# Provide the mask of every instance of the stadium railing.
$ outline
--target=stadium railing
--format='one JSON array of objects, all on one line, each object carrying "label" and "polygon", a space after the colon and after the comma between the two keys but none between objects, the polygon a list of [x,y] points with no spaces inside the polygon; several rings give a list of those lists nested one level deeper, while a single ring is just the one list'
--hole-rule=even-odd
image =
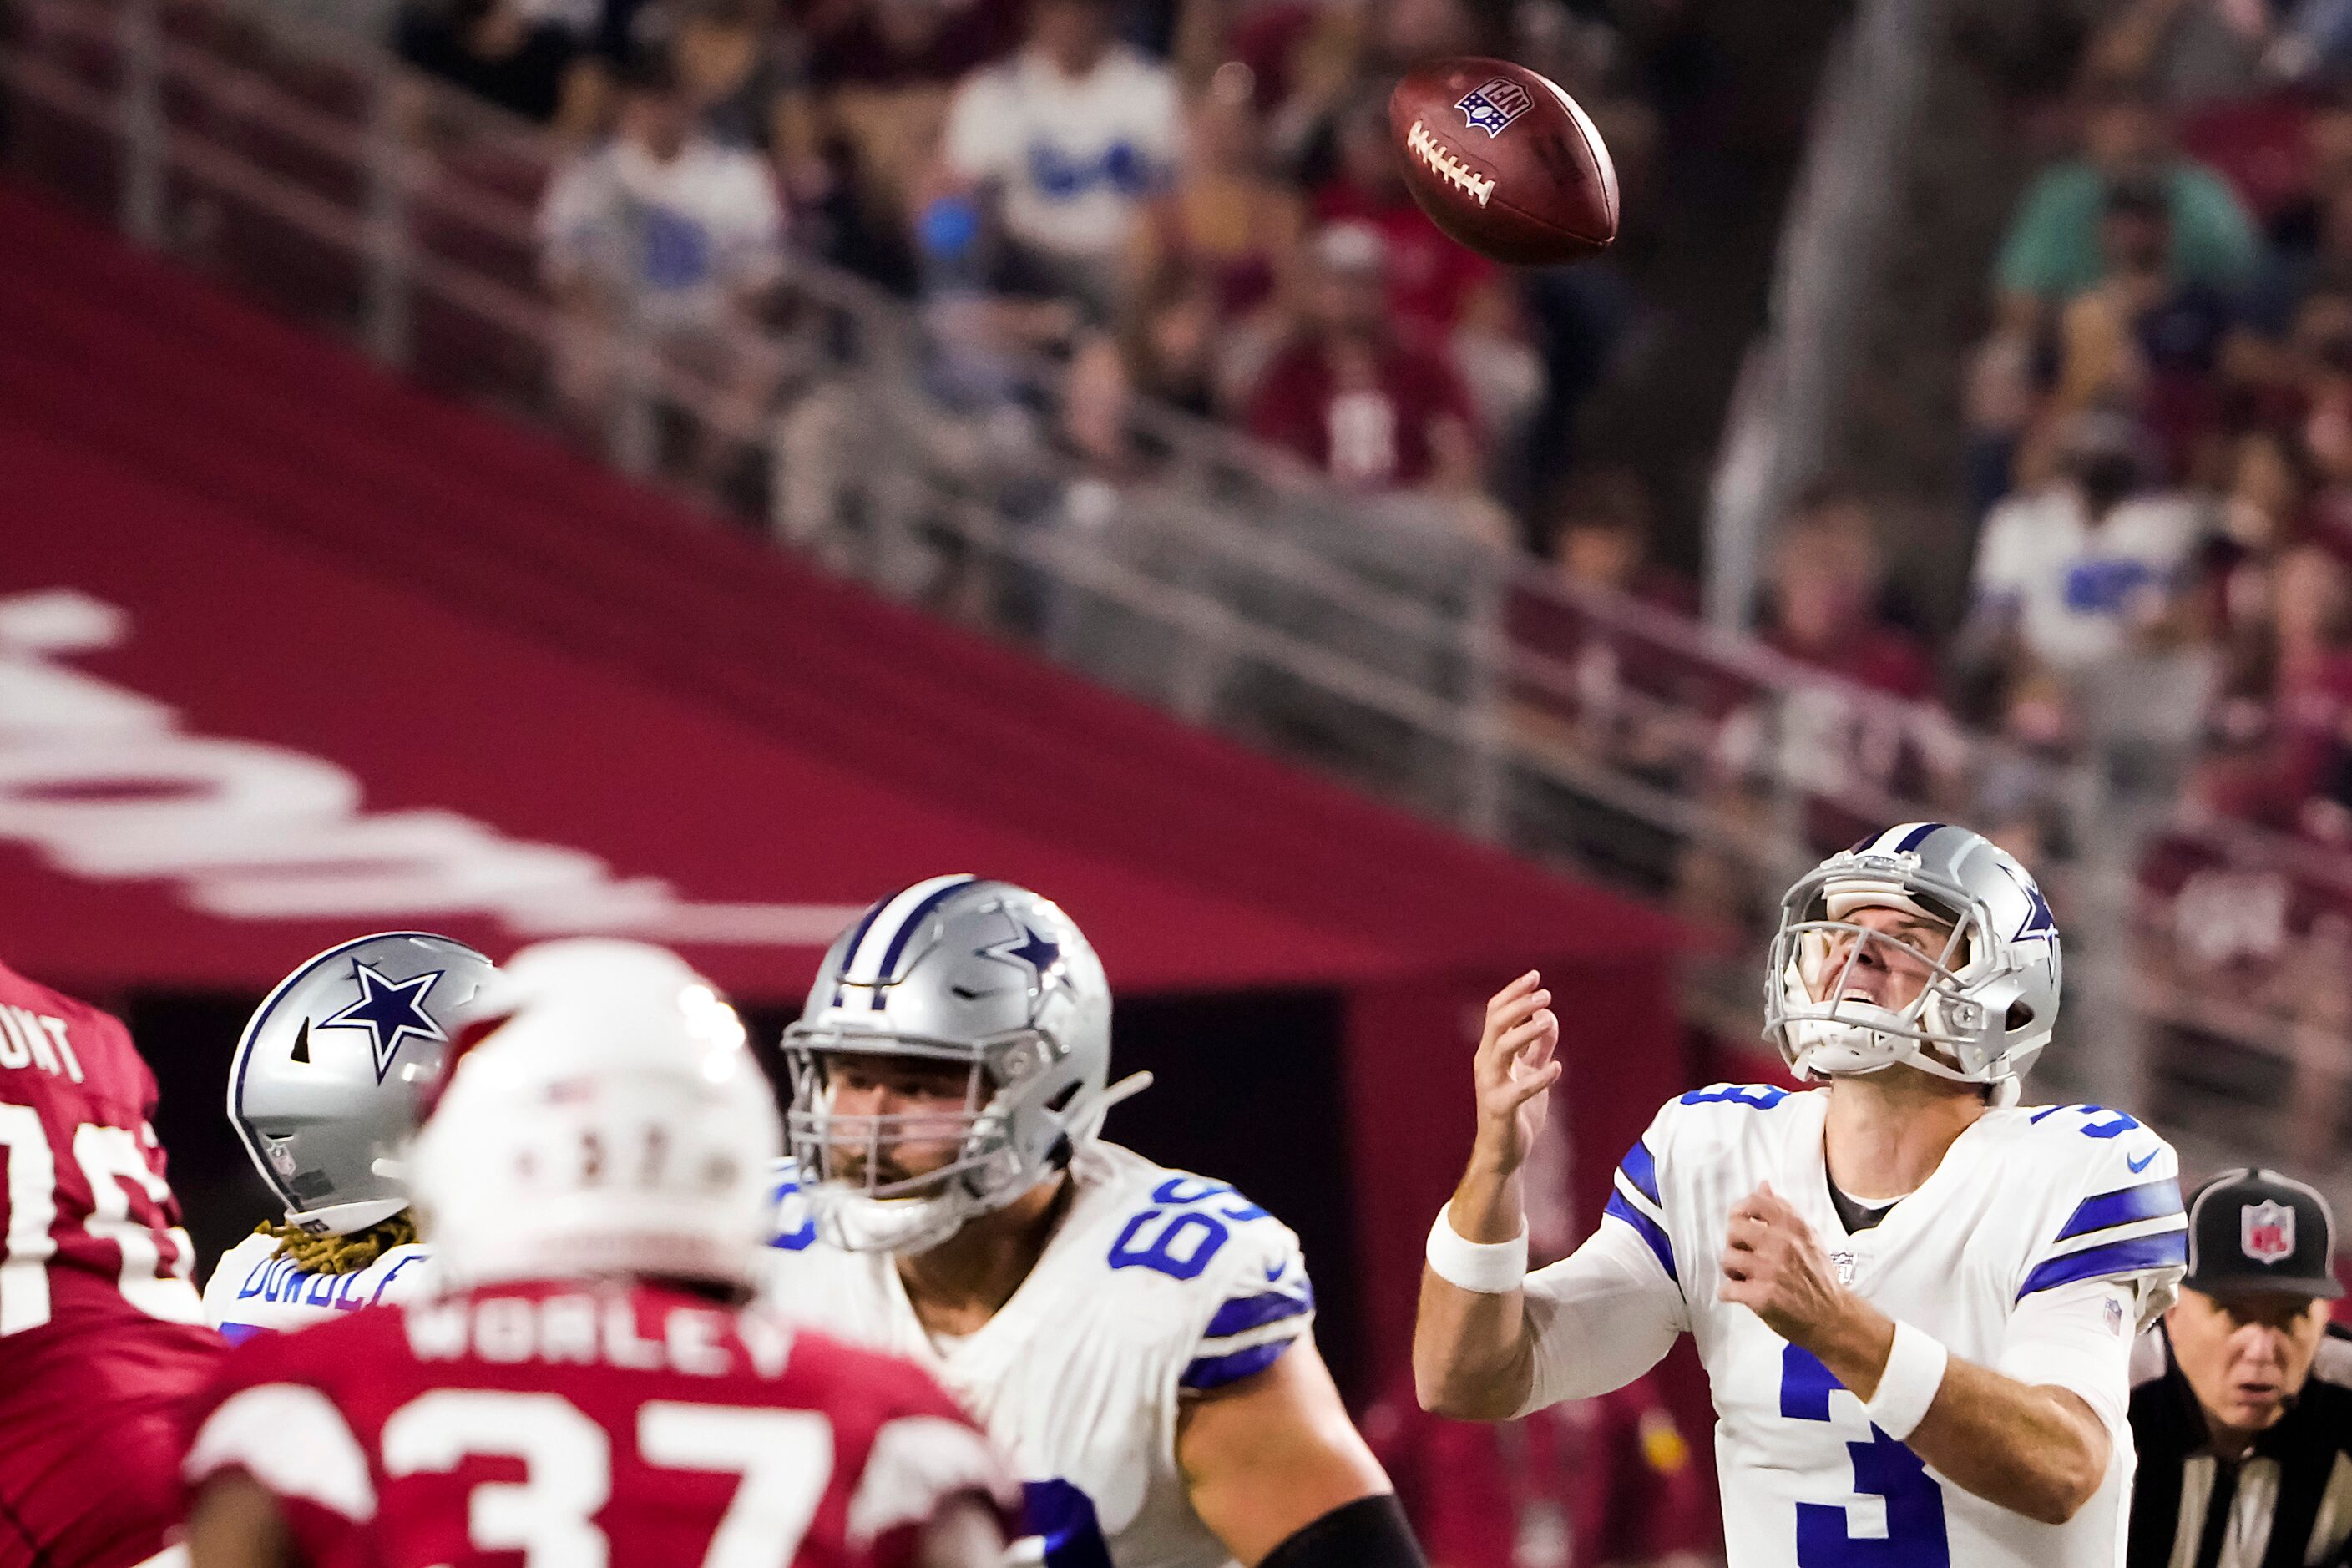
[{"label": "stadium railing", "polygon": [[[2256,989],[2182,931],[2180,891],[2142,886],[2150,845],[2194,841],[2208,905],[2218,876],[2264,908],[2325,906],[2352,869],[2299,845],[2208,825],[2182,828],[2147,770],[2040,757],[1960,730],[1936,708],[1899,701],[1643,603],[1586,592],[1450,524],[1445,501],[1342,494],[1224,429],[1147,405],[1128,422],[1137,462],[1108,472],[1056,439],[1064,373],[1040,359],[973,353],[954,322],[806,258],[793,260],[771,326],[779,394],[750,412],[627,331],[564,321],[539,284],[534,208],[561,152],[530,127],[404,71],[378,47],[273,13],[265,0],[21,0],[0,49],[8,168],[277,311],[349,340],[429,388],[555,432],[731,524],[754,526],[828,569],[1040,652],[1197,723],[1322,769],[1474,836],[1673,903],[1706,933],[1685,966],[1691,1016],[1726,1038],[1753,1037],[1760,955],[1786,882],[1825,852],[1893,820],[1964,820],[2021,843],[2049,882],[2068,934],[2069,1040],[2037,1079],[2035,1091],[2158,1106],[2195,1162],[2262,1154],[2327,1172],[2339,1164],[2329,1112],[2352,1065],[2352,1011]],[[586,334],[623,369],[618,397],[592,429],[557,408],[554,367]],[[745,459],[692,479],[672,458],[705,432]],[[2325,919],[2284,924],[2297,963],[2333,928]]]},{"label": "stadium railing", "polygon": [[1920,112],[1941,12],[1932,0],[1864,0],[1840,37],[1818,89],[1805,156],[1782,228],[1765,328],[1744,354],[1712,480],[1706,530],[1708,619],[1730,630],[1745,627],[1756,596],[1768,532],[1798,489],[1825,467],[1833,412],[1864,346],[1865,314],[1856,310],[1898,214],[1905,150]]}]

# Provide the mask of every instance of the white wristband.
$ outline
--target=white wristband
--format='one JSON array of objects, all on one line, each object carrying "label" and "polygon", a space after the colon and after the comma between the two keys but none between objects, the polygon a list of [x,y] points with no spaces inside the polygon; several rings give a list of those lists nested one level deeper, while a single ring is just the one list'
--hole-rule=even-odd
[{"label": "white wristband", "polygon": [[1939,1341],[1903,1321],[1896,1321],[1890,1352],[1873,1396],[1863,1407],[1869,1418],[1890,1436],[1899,1441],[1907,1439],[1927,1415],[1944,1377],[1948,1361],[1948,1351]]},{"label": "white wristband", "polygon": [[1520,1288],[1528,1270],[1528,1226],[1523,1219],[1520,1234],[1510,1241],[1490,1244],[1475,1243],[1463,1237],[1449,1224],[1450,1203],[1439,1214],[1429,1235],[1425,1255],[1430,1268],[1441,1279],[1461,1289],[1483,1294],[1506,1294]]}]

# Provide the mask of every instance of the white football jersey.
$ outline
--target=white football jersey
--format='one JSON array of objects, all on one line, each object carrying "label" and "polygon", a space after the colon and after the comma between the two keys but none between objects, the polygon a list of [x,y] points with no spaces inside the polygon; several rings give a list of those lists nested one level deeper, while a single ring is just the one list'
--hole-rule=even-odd
[{"label": "white football jersey", "polygon": [[1977,1497],[1942,1479],[1877,1426],[1816,1357],[1780,1338],[1749,1309],[1718,1298],[1729,1209],[1765,1182],[1803,1215],[1847,1284],[1883,1311],[1935,1337],[1958,1358],[1998,1368],[2011,1312],[2033,1293],[2080,1281],[2117,1281],[2112,1313],[2120,1336],[2169,1305],[2185,1262],[2185,1227],[2174,1150],[2132,1117],[2092,1106],[1994,1109],[1963,1131],[1925,1183],[1860,1234],[1848,1234],[1831,1198],[1822,1138],[1829,1092],[1721,1085],[1669,1101],[1620,1167],[1607,1213],[1643,1237],[1663,1277],[1657,1300],[1695,1338],[1718,1414],[1717,1442],[1729,1562],[1737,1568],[2113,1568],[2122,1561],[2133,1460],[2128,1426],[2118,1422],[2109,1469],[2098,1492],[2066,1525],[2048,1526]]},{"label": "white football jersey", "polygon": [[1024,1484],[1026,1536],[1007,1561],[1142,1568],[1223,1568],[1231,1556],[1192,1510],[1174,1452],[1181,1401],[1265,1369],[1310,1330],[1313,1297],[1295,1234],[1225,1184],[1159,1166],[1118,1146],[1095,1142],[1071,1163],[1077,1190],[1035,1268],[1002,1309],[972,1335],[937,1346],[917,1319],[888,1255],[845,1252],[820,1241],[789,1170],[782,1178],[774,1300],[790,1318],[835,1335],[908,1357],[936,1374],[1011,1458]]},{"label": "white football jersey", "polygon": [[205,1321],[235,1344],[257,1333],[291,1331],[368,1306],[402,1303],[416,1299],[425,1290],[430,1248],[414,1243],[388,1248],[364,1268],[343,1274],[308,1273],[279,1253],[277,1238],[257,1232],[224,1254],[206,1283],[202,1300]]}]

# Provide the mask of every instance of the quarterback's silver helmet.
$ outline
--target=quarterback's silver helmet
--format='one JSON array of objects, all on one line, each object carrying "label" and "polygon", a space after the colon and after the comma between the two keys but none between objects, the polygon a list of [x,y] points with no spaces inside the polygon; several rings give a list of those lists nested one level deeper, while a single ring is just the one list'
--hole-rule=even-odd
[{"label": "quarterback's silver helmet", "polygon": [[[1950,1080],[1994,1085],[2001,1103],[2012,1102],[2020,1081],[2049,1039],[2059,1011],[2062,973],[2059,934],[2047,902],[2031,875],[2016,859],[1976,832],[1948,824],[1900,824],[1823,861],[1787,892],[1768,964],[1766,1031],[1801,1079],[1872,1072],[1901,1061]],[[1926,967],[1918,994],[1898,1008],[1879,1004],[1856,967],[1888,955],[1891,945],[1904,948],[1903,964]],[[1854,916],[1869,908],[1893,909],[1949,929],[1928,950],[1856,922]]]},{"label": "quarterback's silver helmet", "polygon": [[314,1234],[341,1235],[366,1228],[408,1206],[408,1196],[392,1169],[418,1123],[423,1097],[493,967],[485,956],[464,943],[425,932],[394,932],[357,939],[319,953],[278,984],[246,1025],[230,1067],[227,1112],[257,1170],[286,1205],[287,1221]]},{"label": "quarterback's silver helmet", "polygon": [[[1102,963],[1073,922],[1051,900],[1009,883],[957,875],[928,879],[877,902],[832,946],[784,1046],[794,1080],[787,1136],[820,1232],[837,1246],[869,1251],[917,1252],[945,1239],[971,1216],[1008,1204],[1048,1176],[1097,1132],[1118,1092],[1108,1089],[1111,997]],[[960,1113],[841,1113],[834,1107],[845,1058],[906,1058],[964,1069],[964,1097]],[[942,1169],[893,1177],[895,1145],[944,1143],[955,1152]]]}]

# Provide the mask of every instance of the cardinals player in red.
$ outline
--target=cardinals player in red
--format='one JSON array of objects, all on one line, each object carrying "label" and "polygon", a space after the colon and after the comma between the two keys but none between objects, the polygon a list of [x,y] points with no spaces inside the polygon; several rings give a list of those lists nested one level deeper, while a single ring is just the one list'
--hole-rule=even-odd
[{"label": "cardinals player in red", "polygon": [[125,1568],[158,1557],[178,1516],[179,1404],[203,1386],[225,1347],[203,1324],[198,1299],[188,1279],[193,1256],[151,1122],[158,1089],[118,1020],[0,966],[0,1159],[6,1168],[0,1234],[0,1568]]},{"label": "cardinals player in red", "polygon": [[194,1495],[189,1542],[197,1568],[509,1564],[705,1563],[709,1568],[992,1568],[1004,1550],[1003,1518],[1017,1500],[988,1444],[927,1375],[908,1364],[797,1331],[750,1299],[768,1235],[767,1172],[781,1152],[775,1104],[732,1010],[674,955],[634,943],[578,939],[526,949],[487,987],[404,1172],[438,1268],[439,1295],[238,1346],[204,1401],[185,1467]]}]

